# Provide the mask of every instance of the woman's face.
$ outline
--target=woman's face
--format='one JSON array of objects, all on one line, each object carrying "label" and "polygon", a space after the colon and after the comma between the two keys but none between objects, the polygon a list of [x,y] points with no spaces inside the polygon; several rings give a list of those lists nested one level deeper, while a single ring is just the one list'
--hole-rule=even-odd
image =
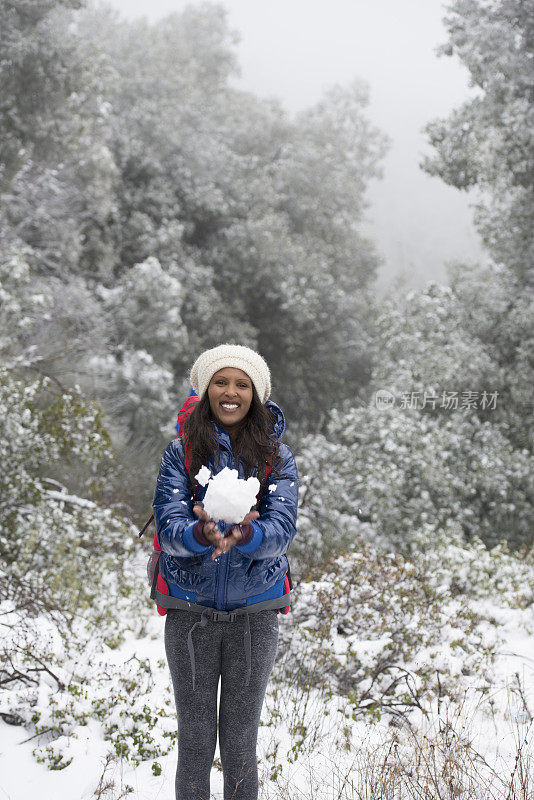
[{"label": "woman's face", "polygon": [[252,381],[246,373],[239,369],[231,367],[227,367],[220,370],[214,374],[208,387],[208,395],[212,414],[218,423],[229,432],[235,431],[247,414],[250,408],[253,396]]}]

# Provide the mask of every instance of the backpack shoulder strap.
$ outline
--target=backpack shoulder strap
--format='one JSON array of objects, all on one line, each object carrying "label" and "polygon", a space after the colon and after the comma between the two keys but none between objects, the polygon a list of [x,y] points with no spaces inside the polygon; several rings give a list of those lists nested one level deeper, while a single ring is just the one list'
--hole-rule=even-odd
[{"label": "backpack shoulder strap", "polygon": [[266,492],[267,487],[269,478],[272,471],[272,465],[270,461],[266,466],[264,479],[262,482],[258,493],[256,497],[256,508],[258,508],[262,498]]},{"label": "backpack shoulder strap", "polygon": [[189,395],[184,402],[178,414],[176,429],[178,437],[181,437],[183,432],[183,424],[198,403],[200,398],[191,390],[192,394]]}]

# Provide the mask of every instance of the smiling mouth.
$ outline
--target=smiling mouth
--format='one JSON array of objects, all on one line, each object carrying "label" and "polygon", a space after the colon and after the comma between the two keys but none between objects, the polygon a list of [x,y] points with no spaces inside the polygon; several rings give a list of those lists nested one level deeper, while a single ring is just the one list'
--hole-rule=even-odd
[{"label": "smiling mouth", "polygon": [[221,408],[226,411],[231,412],[235,411],[240,408],[240,404],[230,403],[220,403]]}]

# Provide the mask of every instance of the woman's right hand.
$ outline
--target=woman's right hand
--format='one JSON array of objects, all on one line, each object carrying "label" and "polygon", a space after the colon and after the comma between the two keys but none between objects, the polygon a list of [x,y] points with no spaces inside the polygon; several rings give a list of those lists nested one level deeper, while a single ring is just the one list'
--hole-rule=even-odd
[{"label": "woman's right hand", "polygon": [[204,522],[203,533],[204,537],[216,548],[224,537],[217,527],[214,521],[209,516],[201,506],[195,504],[193,511],[200,521]]}]

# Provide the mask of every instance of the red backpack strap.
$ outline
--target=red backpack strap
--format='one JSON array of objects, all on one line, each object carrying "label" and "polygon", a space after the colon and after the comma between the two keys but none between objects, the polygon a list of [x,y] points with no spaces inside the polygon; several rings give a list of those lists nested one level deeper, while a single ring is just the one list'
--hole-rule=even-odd
[{"label": "red backpack strap", "polygon": [[[190,472],[192,457],[191,449],[185,446],[185,443],[183,437],[183,426],[185,421],[193,411],[200,399],[196,394],[191,394],[184,402],[178,414],[176,429],[179,437],[182,441],[184,452],[186,469],[190,478],[191,485],[193,485],[193,480],[191,479]],[[192,494],[193,500],[195,496],[198,484],[197,483]]]},{"label": "red backpack strap", "polygon": [[272,471],[272,463],[270,460],[266,467],[264,480],[260,486],[260,489],[256,497],[257,503],[258,505],[267,488],[267,483],[269,478]]},{"label": "red backpack strap", "polygon": [[[156,590],[165,595],[169,595],[170,593],[167,583],[163,578],[159,570],[159,560],[161,553],[161,548],[158,540],[157,531],[154,529],[153,552],[149,562],[152,574],[151,596],[154,600]],[[179,413],[176,428],[179,438],[182,438],[183,430],[183,424],[198,402],[200,397],[191,394],[184,403]],[[190,477],[191,459],[191,450],[184,446],[185,466]],[[142,536],[145,531],[154,518],[153,514],[138,535]],[[166,614],[166,609],[157,604],[157,611],[162,616]],[[196,486],[193,495],[193,502],[196,492]]]},{"label": "red backpack strap", "polygon": [[189,476],[191,481],[190,471],[192,458],[192,456],[191,449],[188,447],[186,448],[182,439],[183,448],[184,450],[185,462],[185,466]]},{"label": "red backpack strap", "polygon": [[156,530],[154,530],[154,539],[153,544],[154,550],[161,551],[161,547],[160,547],[158,539]]},{"label": "red backpack strap", "polygon": [[196,395],[190,395],[185,401],[182,406],[178,414],[177,423],[176,430],[177,428],[178,437],[181,438],[183,433],[183,424],[194,408],[199,401],[200,398]]}]

